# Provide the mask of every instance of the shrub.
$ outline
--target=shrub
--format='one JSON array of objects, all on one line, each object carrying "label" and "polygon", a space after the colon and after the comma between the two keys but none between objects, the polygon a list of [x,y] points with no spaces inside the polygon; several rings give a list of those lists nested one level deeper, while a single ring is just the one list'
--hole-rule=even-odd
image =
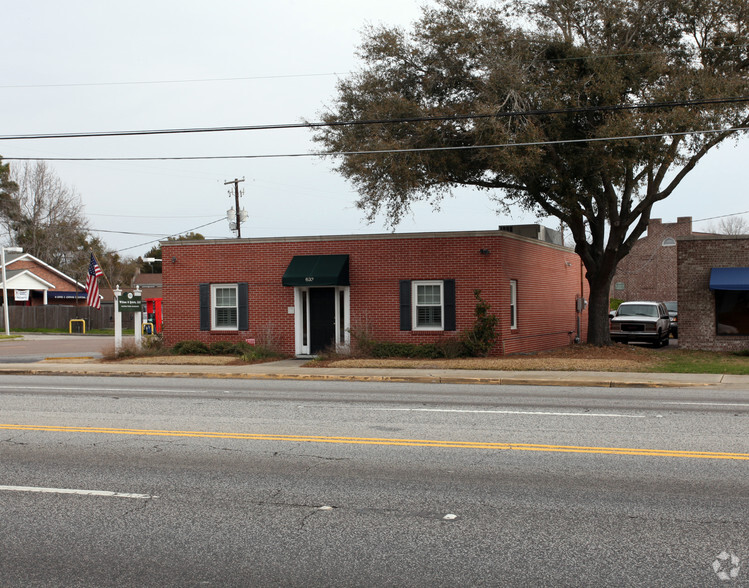
[{"label": "shrub", "polygon": [[161,347],[149,347],[144,337],[142,347],[138,348],[133,341],[127,341],[123,343],[120,349],[116,351],[114,345],[109,346],[101,352],[104,360],[111,361],[121,359],[127,359],[141,357],[151,357],[163,354]]},{"label": "shrub", "polygon": [[474,289],[474,296],[477,301],[474,313],[475,317],[475,321],[472,329],[462,333],[461,339],[467,354],[471,356],[486,356],[493,346],[496,339],[496,329],[498,322],[498,318],[489,312],[491,308],[490,304],[480,297],[481,289]]},{"label": "shrub", "polygon": [[238,341],[233,344],[233,349],[232,353],[236,355],[241,356],[248,352],[252,350],[253,346],[244,341]]},{"label": "shrub", "polygon": [[226,341],[217,341],[209,344],[208,348],[208,352],[212,355],[233,355],[238,354],[236,344],[232,342]]},{"label": "shrub", "polygon": [[371,342],[369,357],[378,358],[398,357],[422,359],[431,359],[454,358],[464,355],[464,348],[461,342],[456,338],[444,338],[435,343],[426,343],[420,344],[388,342]]},{"label": "shrub", "polygon": [[162,333],[157,334],[144,336],[142,339],[142,346],[144,350],[155,352],[161,351],[164,347]]},{"label": "shrub", "polygon": [[200,355],[209,353],[209,348],[205,343],[194,340],[188,340],[184,341],[180,341],[173,346],[171,352],[177,355]]},{"label": "shrub", "polygon": [[447,337],[439,340],[434,344],[441,357],[448,359],[452,359],[469,355],[466,347],[462,340],[456,337]]},{"label": "shrub", "polygon": [[256,345],[254,346],[247,346],[250,348],[242,354],[243,361],[252,362],[285,357],[285,355],[266,345]]},{"label": "shrub", "polygon": [[377,343],[371,335],[371,329],[366,322],[363,326],[357,327],[353,327],[350,329],[351,339],[351,354],[355,356],[367,357],[371,357],[373,352],[374,347]]}]

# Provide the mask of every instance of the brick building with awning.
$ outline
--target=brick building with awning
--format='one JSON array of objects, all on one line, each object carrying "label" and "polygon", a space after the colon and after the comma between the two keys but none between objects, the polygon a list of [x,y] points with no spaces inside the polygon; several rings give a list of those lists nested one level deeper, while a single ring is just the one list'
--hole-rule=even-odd
[{"label": "brick building with awning", "polygon": [[578,299],[588,297],[580,259],[573,251],[558,244],[516,233],[510,228],[494,231],[262,238],[162,242],[162,271],[165,311],[164,340],[169,345],[185,340],[199,340],[204,342],[249,340],[272,345],[285,353],[301,356],[318,354],[326,348],[347,349],[356,336],[366,336],[383,342],[432,343],[455,338],[473,326],[476,301],[473,291],[478,290],[499,319],[498,338],[492,354],[532,352],[564,346],[585,338],[588,312],[578,309]]},{"label": "brick building with awning", "polygon": [[679,347],[687,349],[698,349],[722,351],[739,351],[749,349],[749,236],[710,235],[687,237],[678,239]]}]

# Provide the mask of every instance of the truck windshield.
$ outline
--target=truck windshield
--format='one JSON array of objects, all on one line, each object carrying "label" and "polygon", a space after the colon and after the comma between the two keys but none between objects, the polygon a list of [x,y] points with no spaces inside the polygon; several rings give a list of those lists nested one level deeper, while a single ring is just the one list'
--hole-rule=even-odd
[{"label": "truck windshield", "polygon": [[658,310],[655,305],[637,305],[639,304],[628,305],[622,304],[617,311],[617,316],[642,316],[655,317],[659,316]]}]

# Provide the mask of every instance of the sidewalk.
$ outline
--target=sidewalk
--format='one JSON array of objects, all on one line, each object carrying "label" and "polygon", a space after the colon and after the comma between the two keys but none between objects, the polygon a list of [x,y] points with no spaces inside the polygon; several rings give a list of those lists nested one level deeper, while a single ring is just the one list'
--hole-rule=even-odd
[{"label": "sidewalk", "polygon": [[259,364],[233,366],[211,365],[163,365],[89,362],[74,359],[66,360],[58,358],[34,363],[0,363],[0,374],[15,375],[113,376],[219,378],[266,380],[272,379],[283,380],[375,382],[442,383],[460,384],[618,387],[717,387],[749,390],[749,376],[738,376],[715,374],[683,374],[541,371],[505,371],[483,370],[428,369],[323,368],[305,367],[306,360],[290,359]]}]

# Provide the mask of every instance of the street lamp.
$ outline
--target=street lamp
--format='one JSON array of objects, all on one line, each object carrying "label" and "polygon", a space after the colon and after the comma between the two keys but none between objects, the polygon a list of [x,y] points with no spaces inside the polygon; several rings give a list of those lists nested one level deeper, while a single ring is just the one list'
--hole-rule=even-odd
[{"label": "street lamp", "polygon": [[153,257],[146,257],[142,258],[142,261],[148,263],[151,268],[151,273],[154,273],[153,264],[154,263],[158,262],[162,262],[162,259],[157,258]]},{"label": "street lamp", "polygon": [[1,252],[2,270],[3,292],[4,317],[5,327],[5,332],[6,336],[10,336],[8,303],[7,292],[6,266],[5,257],[5,252],[14,253],[22,253],[23,249],[19,247],[0,247]]}]

